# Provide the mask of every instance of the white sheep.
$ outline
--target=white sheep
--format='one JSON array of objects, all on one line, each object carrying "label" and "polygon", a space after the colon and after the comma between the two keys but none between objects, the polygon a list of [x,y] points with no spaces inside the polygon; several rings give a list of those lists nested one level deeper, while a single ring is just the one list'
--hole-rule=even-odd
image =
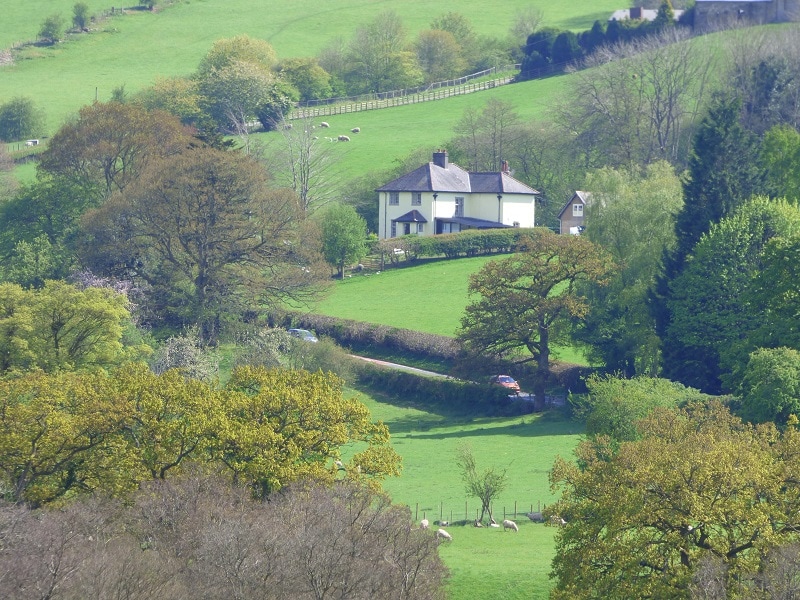
[{"label": "white sheep", "polygon": [[550,519],[550,523],[553,525],[562,526],[566,524],[566,522],[564,519],[557,515],[551,515]]},{"label": "white sheep", "polygon": [[353,133],[359,133],[360,131],[360,127],[355,127],[351,129],[352,134]]},{"label": "white sheep", "polygon": [[511,520],[506,519],[502,521],[503,531],[510,529],[514,531],[514,532],[518,532],[519,531],[518,526],[515,522]]},{"label": "white sheep", "polygon": [[448,541],[452,541],[452,536],[447,532],[443,529],[439,528],[436,532],[436,537],[443,540]]},{"label": "white sheep", "polygon": [[320,127],[324,128],[328,128],[330,127],[329,123],[323,121],[323,122],[320,123]]},{"label": "white sheep", "polygon": [[350,140],[349,136],[343,135],[339,135],[338,137],[338,141],[347,142],[351,141]]},{"label": "white sheep", "polygon": [[426,519],[422,519],[420,522],[420,529],[427,530],[429,527],[429,521]]}]

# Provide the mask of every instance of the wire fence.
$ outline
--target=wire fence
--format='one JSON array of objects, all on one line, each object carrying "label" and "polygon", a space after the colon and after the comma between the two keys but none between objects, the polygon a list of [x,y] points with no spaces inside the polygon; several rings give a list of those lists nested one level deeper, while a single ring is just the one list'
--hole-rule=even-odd
[{"label": "wire fence", "polygon": [[499,69],[494,68],[453,80],[434,83],[423,87],[343,98],[310,101],[299,105],[287,114],[287,120],[329,116],[400,106],[438,100],[495,88],[513,81],[516,74],[507,74],[490,80],[474,81],[499,72],[518,70],[519,65],[510,65]]},{"label": "wire fence", "polygon": [[[433,519],[440,522],[445,521],[451,523],[462,522],[475,522],[480,516],[480,504],[470,506],[469,500],[465,500],[463,507],[451,505],[440,502],[438,506],[432,509],[428,506],[421,508],[418,502],[413,508],[415,522],[424,519]],[[513,504],[497,506],[492,504],[492,513],[496,521],[504,520],[508,518],[513,519],[521,516],[526,518],[531,513],[541,513],[547,506],[540,501],[523,503],[514,500]]]}]

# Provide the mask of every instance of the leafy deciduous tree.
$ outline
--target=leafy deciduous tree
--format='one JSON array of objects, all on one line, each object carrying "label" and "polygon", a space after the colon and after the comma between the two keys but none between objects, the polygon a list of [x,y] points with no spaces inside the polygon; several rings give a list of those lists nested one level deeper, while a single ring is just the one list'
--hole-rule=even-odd
[{"label": "leafy deciduous tree", "polygon": [[610,369],[627,375],[656,375],[660,366],[660,342],[654,331],[653,317],[649,314],[648,294],[660,270],[663,253],[674,246],[674,219],[683,202],[681,181],[668,163],[661,161],[648,166],[645,171],[606,168],[590,173],[583,189],[591,190],[590,203],[585,212],[586,236],[611,254],[620,269],[606,287],[590,285],[584,290],[592,309],[583,325],[577,332],[577,337],[588,344],[590,356]]},{"label": "leafy deciduous tree", "polygon": [[68,179],[80,187],[85,195],[97,201],[108,196],[113,190],[121,190],[138,177],[148,163],[183,151],[197,140],[173,116],[162,112],[148,112],[139,106],[111,102],[82,107],[77,119],[64,125],[52,138],[46,151],[42,154],[39,168],[47,173]]},{"label": "leafy deciduous tree", "polygon": [[40,40],[49,44],[54,44],[59,42],[63,38],[65,25],[63,17],[59,14],[54,14],[45,18],[40,27],[38,34]]},{"label": "leafy deciduous tree", "polygon": [[296,196],[290,191],[269,188],[267,176],[256,162],[243,155],[203,148],[165,159],[146,171],[126,190],[86,217],[85,230],[91,237],[84,249],[94,271],[102,274],[131,273],[153,286],[149,294],[159,318],[178,324],[199,324],[202,341],[214,343],[218,339],[223,317],[234,318],[262,302],[289,297],[300,299],[307,296],[318,277],[318,260],[302,226]]},{"label": "leafy deciduous tree", "polygon": [[[469,294],[478,297],[467,306],[458,336],[471,351],[515,356],[518,362],[536,361],[535,408],[542,409],[549,372],[551,344],[567,335],[570,321],[584,319],[590,307],[585,298],[577,293],[578,282],[590,281],[600,284],[609,280],[614,268],[610,254],[582,236],[561,236],[540,227],[526,240],[522,241],[517,253],[508,258],[489,262],[477,273],[470,277]],[[527,350],[528,354],[519,354],[520,349]]]},{"label": "leafy deciduous tree", "polygon": [[84,2],[78,2],[73,5],[73,13],[72,22],[74,27],[78,29],[83,30],[88,24],[90,15],[89,12],[89,6]]},{"label": "leafy deciduous tree", "polygon": [[780,425],[785,425],[791,415],[800,415],[800,351],[790,348],[783,347],[772,349],[762,348],[751,353],[747,365],[742,369],[743,375],[738,392],[741,396],[741,413],[743,418],[755,423],[774,422]]},{"label": "leafy deciduous tree", "polygon": [[322,251],[326,261],[337,268],[340,277],[344,278],[345,267],[362,259],[366,254],[366,222],[356,211],[352,206],[339,204],[329,206],[322,217]]},{"label": "leafy deciduous tree", "polygon": [[507,484],[507,478],[506,471],[493,467],[489,467],[479,472],[472,448],[465,444],[458,447],[456,462],[461,471],[461,477],[468,495],[477,497],[481,502],[481,513],[478,521],[483,521],[486,514],[493,520],[491,503],[505,488]]},{"label": "leafy deciduous tree", "polygon": [[600,439],[582,443],[576,452],[578,461],[556,460],[550,479],[555,490],[562,490],[561,498],[550,510],[567,520],[557,533],[552,575],[556,578],[555,598],[685,598],[694,576],[707,557],[719,557],[728,568],[721,575],[722,589],[732,592],[747,577],[754,577],[765,565],[769,550],[793,540],[798,523],[797,453],[800,437],[795,422],[781,434],[771,424],[755,427],[741,422],[718,402],[693,404],[679,411],[657,408],[636,427],[641,439],[620,444],[616,452]]},{"label": "leafy deciduous tree", "polygon": [[[800,210],[789,202],[759,197],[752,199],[718,223],[697,244],[683,271],[671,281],[668,305],[671,319],[664,338],[664,376],[710,393],[733,389],[726,376],[747,363],[749,353],[753,351],[751,333],[759,331],[761,337],[781,336],[781,332],[774,330],[778,323],[765,323],[762,306],[749,303],[758,272],[764,263],[765,246],[771,238],[797,235],[800,224]],[[771,301],[768,305],[778,306],[780,302]]]},{"label": "leafy deciduous tree", "polygon": [[15,141],[43,134],[45,121],[43,111],[36,107],[32,99],[22,96],[18,96],[0,105],[0,140],[9,141]]}]

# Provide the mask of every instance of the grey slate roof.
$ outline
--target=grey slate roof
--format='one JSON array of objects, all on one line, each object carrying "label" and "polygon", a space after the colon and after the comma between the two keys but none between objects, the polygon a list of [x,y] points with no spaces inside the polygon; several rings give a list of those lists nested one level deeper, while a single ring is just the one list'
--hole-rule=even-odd
[{"label": "grey slate roof", "polygon": [[503,172],[471,173],[453,163],[449,163],[447,169],[430,162],[380,187],[375,191],[382,192],[439,192],[510,193],[536,195],[540,193]]},{"label": "grey slate roof", "polygon": [[487,228],[491,229],[502,228],[510,228],[513,226],[504,224],[499,222],[476,218],[468,217],[454,217],[450,218],[439,218],[438,221],[445,222],[457,223],[479,229],[483,229]]}]

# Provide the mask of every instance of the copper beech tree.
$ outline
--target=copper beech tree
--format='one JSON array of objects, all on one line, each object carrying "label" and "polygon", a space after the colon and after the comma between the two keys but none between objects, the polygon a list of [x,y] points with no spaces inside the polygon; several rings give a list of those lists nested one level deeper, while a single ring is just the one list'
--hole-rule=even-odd
[{"label": "copper beech tree", "polygon": [[544,228],[534,229],[530,237],[521,241],[518,252],[507,258],[490,262],[470,278],[469,292],[475,299],[466,308],[459,336],[469,350],[478,353],[488,353],[510,357],[518,363],[536,361],[535,404],[537,410],[542,409],[549,370],[551,343],[565,339],[572,320],[585,318],[589,308],[586,299],[578,294],[576,285],[585,281],[605,284],[615,268],[610,255],[600,247],[581,236],[558,235]]}]

